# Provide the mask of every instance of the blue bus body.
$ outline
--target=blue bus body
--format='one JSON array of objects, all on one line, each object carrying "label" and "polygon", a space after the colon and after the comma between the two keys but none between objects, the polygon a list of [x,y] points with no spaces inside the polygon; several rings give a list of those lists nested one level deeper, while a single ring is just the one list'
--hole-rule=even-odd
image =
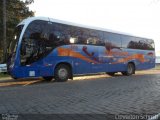
[{"label": "blue bus body", "polygon": [[[55,70],[58,65],[63,64],[69,66],[72,75],[79,74],[84,74],[104,72],[110,73],[123,72],[127,71],[127,67],[129,63],[134,64],[135,70],[139,70],[150,69],[155,67],[155,56],[154,45],[151,46],[151,44],[154,44],[153,40],[149,41],[147,45],[144,42],[143,45],[149,46],[146,50],[144,46],[143,49],[139,49],[133,48],[133,45],[137,47],[138,44],[141,44],[143,40],[133,43],[132,39],[127,46],[132,46],[132,47],[123,47],[124,43],[123,42],[122,36],[120,36],[121,41],[120,46],[116,45],[118,43],[110,43],[113,41],[108,38],[108,31],[100,30],[97,31],[101,37],[96,37],[96,36],[94,29],[85,27],[78,26],[78,29],[87,29],[92,30],[88,34],[93,39],[86,39],[85,43],[75,42],[82,37],[77,35],[79,31],[77,31],[76,35],[71,35],[64,37],[65,35],[72,34],[72,32],[65,33],[61,34],[57,32],[58,30],[53,29],[49,27],[46,30],[54,31],[54,35],[57,34],[56,38],[52,37],[51,40],[61,40],[68,39],[67,43],[59,44],[55,43],[56,47],[49,46],[53,43],[48,42],[48,44],[40,48],[44,43],[39,44],[38,42],[32,39],[32,35],[29,37],[26,36],[30,33],[25,32],[29,29],[33,32],[32,28],[27,27],[34,21],[39,20],[39,18],[34,18],[27,20],[30,22],[25,23],[26,20],[18,25],[22,27],[19,34],[18,39],[14,48],[14,53],[11,48],[12,53],[8,61],[8,71],[13,78],[41,77],[54,76]],[[40,20],[47,22],[48,26],[51,24],[52,20],[47,18],[44,20]],[[51,33],[49,33],[48,37],[43,37],[43,41],[46,41],[50,39]],[[33,35],[33,39],[39,39],[38,34],[38,32],[35,32],[38,35]],[[75,27],[75,25],[69,24],[70,27]],[[124,35],[119,33],[114,33],[118,35]],[[29,38],[30,44],[26,42]],[[86,32],[83,32],[83,36],[85,36]],[[66,25],[64,22],[59,24]],[[28,52],[30,57],[27,58]],[[29,45],[31,47],[23,47]],[[37,56],[33,53],[36,52]],[[25,50],[31,48],[31,50]],[[28,61],[24,60],[28,58]],[[47,51],[46,53],[42,50]],[[95,33],[92,35],[93,31]],[[105,33],[107,31],[107,36]],[[24,40],[25,42],[22,46]],[[89,41],[92,40],[92,43]],[[74,28],[70,29],[70,31]],[[82,31],[80,34],[82,35]],[[115,38],[111,36],[113,39]],[[52,22],[56,23],[55,21]],[[113,34],[112,32],[109,33]]]}]

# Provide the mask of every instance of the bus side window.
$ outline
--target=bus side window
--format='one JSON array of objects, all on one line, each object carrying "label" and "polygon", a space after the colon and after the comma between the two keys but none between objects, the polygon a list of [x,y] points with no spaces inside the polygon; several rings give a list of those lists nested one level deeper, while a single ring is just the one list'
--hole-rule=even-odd
[{"label": "bus side window", "polygon": [[120,39],[121,36],[117,34],[115,34],[108,32],[104,32],[104,36],[105,46],[106,50],[109,52],[113,49],[119,49],[121,46],[121,37]]},{"label": "bus side window", "polygon": [[109,42],[111,43],[111,47],[112,49],[117,48],[118,49],[122,47],[121,38],[122,37],[118,34],[112,33],[107,34],[109,35]]},{"label": "bus side window", "polygon": [[71,44],[86,44],[86,36],[87,32],[86,29],[83,29],[79,27],[72,26],[68,26],[69,30],[68,36],[69,34],[69,40]]},{"label": "bus side window", "polygon": [[123,35],[121,35],[122,43],[122,47],[125,48],[131,48],[128,46],[132,45],[129,43],[131,43],[136,40],[135,39],[135,38],[131,36]]},{"label": "bus side window", "polygon": [[52,25],[50,25],[49,34],[49,40],[52,41],[52,44],[54,48],[62,45],[69,44],[68,30],[67,26],[57,23],[52,23]]},{"label": "bus side window", "polygon": [[102,31],[94,30],[89,30],[89,38],[87,40],[87,44],[91,45],[100,46],[104,46],[105,44],[104,39],[103,41],[104,36],[103,38],[103,32]]}]

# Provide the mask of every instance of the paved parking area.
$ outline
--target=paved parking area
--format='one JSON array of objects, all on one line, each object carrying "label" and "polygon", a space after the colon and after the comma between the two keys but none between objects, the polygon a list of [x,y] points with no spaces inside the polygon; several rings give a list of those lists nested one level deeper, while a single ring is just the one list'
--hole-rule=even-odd
[{"label": "paved parking area", "polygon": [[[160,112],[160,74],[156,73],[157,74],[141,74],[130,76],[122,76],[118,75],[114,77],[108,77],[103,75],[99,75],[102,77],[86,78],[83,79],[77,78],[74,80],[63,83],[51,82],[42,82],[40,79],[37,83],[36,80],[29,81],[28,80],[29,84],[10,86],[5,87],[3,86],[0,87],[0,114],[21,114],[30,116],[31,114],[36,116],[43,115],[47,115],[47,117],[56,117],[56,119],[62,119],[62,116],[66,117],[67,114],[68,119],[75,119],[79,117],[68,116],[71,115],[79,115],[80,119],[85,118],[85,115],[88,115],[87,119],[96,119],[99,117],[107,120],[106,116],[112,114],[112,115],[123,114],[142,114],[147,115],[155,114]],[[25,80],[21,82],[26,82]]]}]

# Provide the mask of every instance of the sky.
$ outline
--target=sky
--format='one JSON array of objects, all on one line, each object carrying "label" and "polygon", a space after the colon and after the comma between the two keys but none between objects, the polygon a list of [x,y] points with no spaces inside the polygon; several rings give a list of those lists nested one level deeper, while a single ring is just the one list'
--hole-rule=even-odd
[{"label": "sky", "polygon": [[34,0],[34,3],[31,5],[29,5],[30,9],[35,12],[35,16],[41,16],[53,18],[72,22],[86,25],[104,28],[113,30],[127,33],[139,36],[144,37],[150,38],[155,40],[156,51],[156,55],[160,56],[160,4],[160,0]]}]

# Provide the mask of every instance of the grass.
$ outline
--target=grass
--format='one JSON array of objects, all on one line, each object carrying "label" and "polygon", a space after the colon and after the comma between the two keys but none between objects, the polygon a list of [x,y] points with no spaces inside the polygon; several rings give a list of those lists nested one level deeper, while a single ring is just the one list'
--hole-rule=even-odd
[{"label": "grass", "polygon": [[1,78],[4,77],[2,78],[6,77],[10,77],[10,75],[6,73],[0,73],[0,78]]},{"label": "grass", "polygon": [[160,70],[160,64],[156,64],[155,68],[153,69]]}]

